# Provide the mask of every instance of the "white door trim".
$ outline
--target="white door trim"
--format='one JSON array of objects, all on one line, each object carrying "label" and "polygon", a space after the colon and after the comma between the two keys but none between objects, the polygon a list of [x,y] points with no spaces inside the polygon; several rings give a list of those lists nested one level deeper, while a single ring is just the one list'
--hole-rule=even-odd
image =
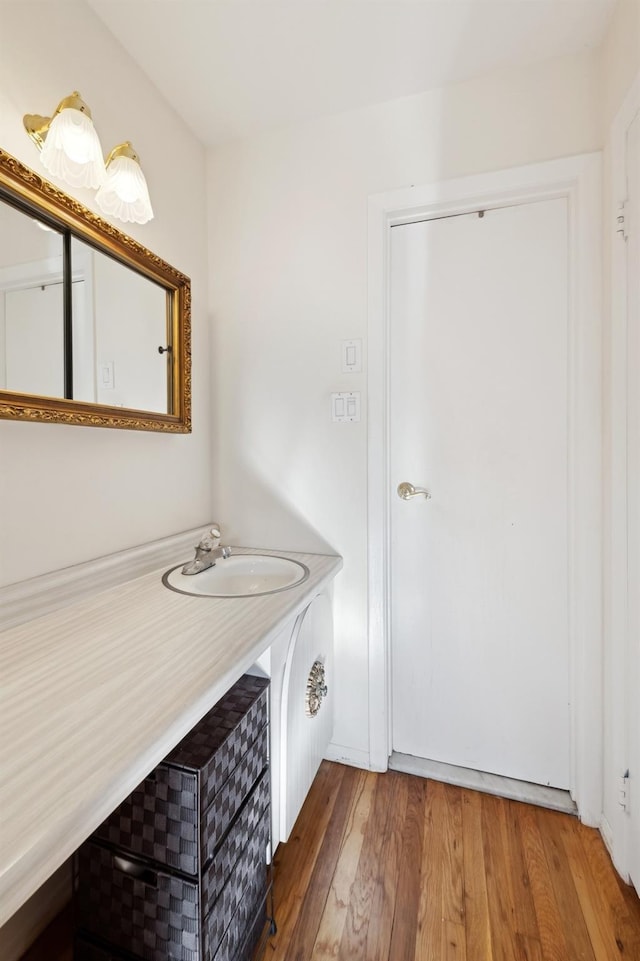
[{"label": "white door trim", "polygon": [[[631,706],[637,694],[629,677],[631,643],[637,637],[638,625],[633,623],[629,602],[629,552],[639,547],[631,541],[638,538],[640,532],[631,529],[628,499],[630,442],[628,427],[629,386],[638,377],[638,366],[629,354],[628,345],[631,332],[628,328],[627,303],[627,268],[625,243],[615,235],[615,219],[619,205],[627,199],[626,166],[626,133],[640,107],[640,73],[626,96],[612,124],[609,137],[611,161],[611,208],[605,214],[609,216],[611,287],[611,316],[608,414],[611,451],[610,488],[607,492],[608,510],[607,550],[605,639],[610,659],[607,676],[610,732],[607,747],[608,755],[607,774],[612,780],[623,774],[629,764]],[[625,879],[629,877],[631,836],[628,816],[617,801],[609,805],[608,820],[603,820],[601,828],[616,867]]]},{"label": "white door trim", "polygon": [[602,809],[602,617],[601,594],[602,569],[601,360],[601,155],[594,153],[550,162],[373,195],[368,202],[368,443],[369,733],[370,768],[386,771],[390,752],[389,535],[389,506],[390,488],[388,454],[389,412],[388,343],[389,325],[389,230],[393,225],[486,208],[564,196],[568,203],[570,248],[569,359],[569,586],[569,627],[572,759],[571,792],[584,822],[599,825]]}]

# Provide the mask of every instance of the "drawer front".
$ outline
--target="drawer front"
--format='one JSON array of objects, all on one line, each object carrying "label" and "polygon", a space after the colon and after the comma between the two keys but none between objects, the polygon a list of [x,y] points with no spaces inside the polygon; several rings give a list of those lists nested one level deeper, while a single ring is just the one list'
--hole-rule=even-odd
[{"label": "drawer front", "polygon": [[264,728],[218,792],[209,808],[202,817],[201,835],[204,864],[214,852],[246,798],[251,792],[256,782],[268,764],[268,728]]},{"label": "drawer front", "polygon": [[269,802],[270,798],[270,776],[268,768],[262,775],[229,831],[214,855],[212,849],[204,860],[204,866],[202,876],[202,913],[206,917],[225,884],[249,839],[254,836],[264,818],[265,813],[270,816]]},{"label": "drawer front", "polygon": [[[259,733],[214,799],[203,819],[201,840],[199,834],[198,776],[164,764],[160,765],[96,830],[95,837],[136,856],[146,858],[196,877],[201,867],[210,857],[268,761],[268,728],[264,727]],[[201,844],[203,857],[200,863]]]},{"label": "drawer front", "polygon": [[[232,771],[266,728],[268,723],[268,686],[268,682],[261,678],[251,678],[251,692],[258,685],[262,685],[263,689],[257,698],[247,707],[247,693],[242,689],[232,688],[223,700],[225,713],[224,718],[227,723],[234,721],[234,727],[224,742],[213,756],[210,752],[206,764],[202,767],[201,788],[201,811],[206,811]],[[204,738],[205,734],[199,734],[197,728],[192,733],[192,741],[197,741],[199,737]]]},{"label": "drawer front", "polygon": [[267,894],[265,883],[266,874],[263,870],[260,874],[256,874],[249,885],[225,934],[217,948],[213,947],[213,954],[207,947],[206,961],[250,961],[254,949],[260,938],[267,916],[266,910]]},{"label": "drawer front", "polygon": [[246,842],[245,847],[237,861],[230,876],[216,901],[213,904],[205,922],[205,957],[209,958],[213,956],[242,903],[247,900],[247,892],[261,884],[261,892],[265,894],[267,882],[266,851],[269,835],[270,812],[266,810],[253,833]]},{"label": "drawer front", "polygon": [[198,829],[199,811],[197,775],[161,764],[97,829],[94,836],[141,857],[148,858],[191,875],[197,875],[199,848]]},{"label": "drawer front", "polygon": [[128,861],[109,850],[91,842],[86,842],[79,850],[77,858],[77,878],[75,907],[78,926],[86,932],[146,961],[202,961],[201,946],[201,923],[198,884],[150,868],[142,862]]},{"label": "drawer front", "polygon": [[[249,921],[251,927],[243,942],[236,953],[233,957],[233,961],[252,961],[254,952],[263,934],[267,918],[267,901],[266,897],[258,905],[253,922]],[[222,955],[215,961],[223,961],[224,956]]]},{"label": "drawer front", "polygon": [[269,680],[244,674],[234,685],[167,756],[162,763],[182,769],[199,773],[201,789],[200,811],[206,810],[228,776],[260,732],[268,724],[268,702]]}]

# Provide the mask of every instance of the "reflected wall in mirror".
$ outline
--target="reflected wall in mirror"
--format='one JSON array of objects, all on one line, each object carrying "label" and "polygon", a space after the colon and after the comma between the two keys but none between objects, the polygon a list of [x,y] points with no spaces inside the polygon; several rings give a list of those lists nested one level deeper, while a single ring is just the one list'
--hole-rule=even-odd
[{"label": "reflected wall in mirror", "polygon": [[188,433],[191,428],[190,282],[188,278],[11,157],[0,149],[0,417],[88,425]]}]

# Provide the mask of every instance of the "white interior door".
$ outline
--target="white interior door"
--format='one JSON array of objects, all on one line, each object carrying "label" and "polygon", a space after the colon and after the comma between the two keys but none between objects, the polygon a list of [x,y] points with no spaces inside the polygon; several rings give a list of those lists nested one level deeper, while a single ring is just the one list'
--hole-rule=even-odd
[{"label": "white interior door", "polygon": [[[390,419],[392,743],[394,751],[567,789],[570,782],[570,734],[568,656],[568,233],[566,200],[554,199],[395,227],[391,231]],[[429,489],[431,496],[401,500],[394,492],[401,481]]]},{"label": "white interior door", "polygon": [[627,272],[628,350],[628,419],[627,423],[629,536],[628,541],[628,666],[627,718],[629,742],[630,784],[628,813],[629,835],[629,870],[636,888],[640,891],[640,612],[640,389],[638,374],[640,367],[640,112],[627,130],[626,149],[627,193],[629,230],[626,242]]},{"label": "white interior door", "polygon": [[63,291],[62,284],[55,283],[6,292],[5,297],[6,375],[6,390],[56,397],[64,397],[64,346]]}]

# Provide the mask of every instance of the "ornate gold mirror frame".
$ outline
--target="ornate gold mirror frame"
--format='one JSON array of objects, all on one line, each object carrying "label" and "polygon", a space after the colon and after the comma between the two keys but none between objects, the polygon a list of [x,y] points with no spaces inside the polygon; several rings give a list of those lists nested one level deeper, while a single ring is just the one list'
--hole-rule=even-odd
[{"label": "ornate gold mirror frame", "polygon": [[48,222],[154,282],[167,292],[167,347],[165,354],[167,365],[167,413],[107,406],[98,403],[0,390],[0,418],[19,420],[179,433],[191,432],[191,365],[190,312],[191,294],[189,278],[50,183],[0,148],[0,202],[5,201],[35,218],[44,217]]}]

